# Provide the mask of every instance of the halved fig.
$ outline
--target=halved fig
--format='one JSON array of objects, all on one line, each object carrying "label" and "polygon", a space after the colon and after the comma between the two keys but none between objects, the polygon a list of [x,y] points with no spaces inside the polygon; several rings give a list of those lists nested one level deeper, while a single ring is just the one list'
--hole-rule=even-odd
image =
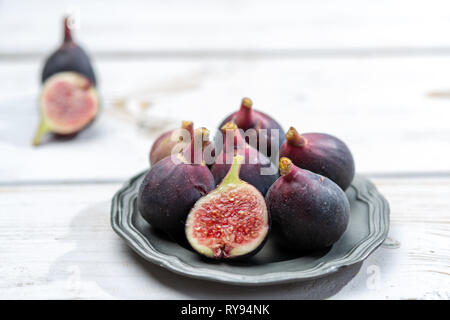
[{"label": "halved fig", "polygon": [[229,259],[249,257],[257,253],[263,246],[268,234],[270,221],[264,198],[260,192],[253,186],[244,181],[239,179],[239,172],[244,156],[238,155],[233,158],[233,164],[222,182],[217,188],[198,200],[188,215],[186,222],[186,236],[192,248],[202,255],[216,259]]},{"label": "halved fig", "polygon": [[48,132],[64,135],[70,135],[78,132],[92,122],[98,113],[99,109],[99,101],[97,93],[90,80],[81,74],[74,72],[61,72],[55,74],[46,80],[40,98],[39,104],[41,117],[39,126],[33,141],[33,145],[39,145],[44,134]]}]

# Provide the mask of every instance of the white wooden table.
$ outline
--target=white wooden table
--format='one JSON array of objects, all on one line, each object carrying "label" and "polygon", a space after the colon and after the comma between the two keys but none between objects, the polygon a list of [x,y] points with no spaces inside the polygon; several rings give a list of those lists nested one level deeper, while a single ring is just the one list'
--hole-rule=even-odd
[{"label": "white wooden table", "polygon": [[[72,3],[62,1],[1,1],[0,9],[0,299],[54,298],[62,299],[111,298],[166,299],[201,298],[294,299],[298,298],[377,299],[450,298],[450,36],[450,4],[446,1],[332,1],[156,1],[98,2],[94,5],[87,1]],[[391,204],[391,228],[388,241],[362,264],[335,278],[310,283],[254,288],[242,288],[186,279],[143,261],[112,231],[109,222],[110,199],[128,177],[146,168],[149,147],[159,133],[179,124],[182,119],[194,120],[196,125],[214,129],[225,114],[237,108],[242,96],[251,96],[257,108],[272,113],[286,128],[292,124],[302,131],[322,131],[337,135],[347,142],[354,154],[358,171],[372,179]],[[38,121],[36,101],[39,91],[39,77],[45,55],[61,41],[61,17],[68,8],[80,13],[80,28],[74,35],[93,55],[104,103],[103,113],[96,124],[71,141],[50,141],[38,148],[31,147],[31,139]]]}]

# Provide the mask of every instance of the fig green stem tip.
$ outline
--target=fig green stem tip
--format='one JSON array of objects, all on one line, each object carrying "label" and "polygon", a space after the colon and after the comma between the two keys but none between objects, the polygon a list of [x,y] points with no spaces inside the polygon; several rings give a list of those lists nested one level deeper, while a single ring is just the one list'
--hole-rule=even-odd
[{"label": "fig green stem tip", "polygon": [[41,140],[44,134],[48,132],[49,130],[44,121],[41,120],[41,121],[38,128],[36,133],[33,139],[33,146],[38,146],[41,142]]},{"label": "fig green stem tip", "polygon": [[238,184],[242,182],[239,177],[240,167],[241,169],[241,164],[243,163],[244,157],[241,155],[237,155],[233,157],[233,162],[227,174],[220,185],[220,186],[224,186],[230,184]]}]

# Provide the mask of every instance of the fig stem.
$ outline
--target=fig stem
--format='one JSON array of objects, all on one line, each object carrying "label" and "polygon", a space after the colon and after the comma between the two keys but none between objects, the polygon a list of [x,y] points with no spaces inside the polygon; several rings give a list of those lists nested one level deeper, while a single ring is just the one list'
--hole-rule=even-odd
[{"label": "fig stem", "polygon": [[209,142],[209,137],[210,131],[206,128],[202,127],[194,130],[194,134],[188,147],[183,151],[182,150],[182,155],[186,163],[195,164],[200,164],[204,165],[204,159],[203,154],[204,148]]},{"label": "fig stem", "polygon": [[299,134],[295,128],[291,126],[286,134],[286,138],[289,144],[300,147],[304,146],[308,143],[307,142],[306,138]]},{"label": "fig stem", "polygon": [[253,104],[251,99],[246,97],[244,97],[241,102],[241,108],[251,109]]},{"label": "fig stem", "polygon": [[287,175],[291,172],[292,168],[292,163],[290,159],[286,157],[282,157],[280,160],[279,165],[280,173],[282,176],[286,176]]},{"label": "fig stem", "polygon": [[73,41],[72,36],[71,30],[69,25],[70,21],[70,17],[68,16],[67,15],[64,19],[64,43],[71,42]]},{"label": "fig stem", "polygon": [[225,133],[227,131],[234,130],[238,129],[238,127],[234,121],[230,121],[226,123],[221,127],[221,131]]},{"label": "fig stem", "polygon": [[45,121],[41,120],[39,126],[33,139],[33,146],[38,146],[41,142],[42,136],[49,131],[49,129],[46,124]]},{"label": "fig stem", "polygon": [[[181,129],[187,130],[189,133],[189,139],[193,140],[192,139],[194,136],[194,125],[192,121],[182,121]],[[178,137],[178,141],[181,142],[182,142],[184,138],[183,135],[181,135]]]},{"label": "fig stem", "polygon": [[238,127],[242,129],[247,129],[253,126],[253,125],[255,121],[252,107],[253,103],[251,99],[249,98],[243,98],[241,102],[241,106],[239,111],[236,115],[235,121]]},{"label": "fig stem", "polygon": [[233,157],[233,162],[227,174],[222,181],[220,185],[221,186],[223,186],[231,184],[238,184],[242,182],[239,177],[239,174],[242,162],[243,162],[244,158],[242,155],[237,155]]}]

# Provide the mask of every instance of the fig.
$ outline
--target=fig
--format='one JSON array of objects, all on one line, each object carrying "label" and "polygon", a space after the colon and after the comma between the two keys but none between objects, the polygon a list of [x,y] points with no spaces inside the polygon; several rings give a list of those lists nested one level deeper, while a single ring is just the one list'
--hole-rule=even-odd
[{"label": "fig", "polygon": [[327,177],[336,183],[345,191],[350,185],[354,177],[355,171],[355,166],[353,157],[351,152],[345,143],[339,139],[331,135],[322,133],[306,133],[301,135],[291,126],[286,135],[286,142],[280,147],[280,157],[288,157],[297,166],[302,168]]},{"label": "fig", "polygon": [[348,199],[342,189],[330,179],[307,170],[301,169],[293,164],[290,159],[284,157],[280,159],[279,165],[281,176],[271,187],[266,196],[266,204],[273,223],[273,230],[276,238],[284,247],[300,252],[317,250],[329,247],[339,239],[345,231],[349,221],[350,207]]},{"label": "fig", "polygon": [[[195,142],[201,139],[204,132],[200,130],[192,137],[190,145],[186,149],[179,153],[170,155],[156,163],[148,172],[145,176],[139,188],[137,203],[139,211],[143,218],[152,226],[163,231],[177,241],[185,239],[185,235],[184,228],[187,215],[198,199],[205,195],[215,188],[214,179],[210,171],[202,159],[202,147]],[[193,159],[200,159],[199,163],[194,163]]]},{"label": "fig", "polygon": [[262,153],[264,155],[271,158],[273,155],[277,162],[279,148],[285,140],[285,133],[280,124],[268,115],[262,112],[253,109],[253,101],[249,98],[243,98],[241,102],[240,110],[233,113],[225,118],[219,126],[220,129],[226,123],[230,121],[234,121],[240,129],[244,131],[247,142]]},{"label": "fig", "polygon": [[82,48],[76,45],[73,40],[71,34],[68,24],[68,17],[64,21],[64,40],[62,46],[48,58],[45,64],[42,75],[43,86],[39,101],[40,121],[37,131],[33,140],[33,145],[39,145],[44,134],[48,132],[69,137],[72,137],[85,128],[95,119],[99,111],[99,98],[95,87],[96,81],[94,73],[88,57]]},{"label": "fig", "polygon": [[151,148],[150,154],[149,156],[150,164],[153,165],[162,159],[172,154],[172,151],[174,151],[174,147],[178,145],[180,148],[180,150],[189,145],[193,135],[193,122],[189,121],[182,121],[181,128],[174,129],[163,133],[156,139]]},{"label": "fig", "polygon": [[206,257],[217,259],[242,259],[254,255],[263,247],[269,231],[270,223],[268,212],[263,196],[257,189],[239,178],[239,173],[244,157],[238,154],[234,159],[229,171],[219,186],[204,197],[197,201],[187,217],[186,224],[186,238],[194,250]]},{"label": "fig", "polygon": [[55,74],[62,72],[72,72],[85,76],[95,87],[96,83],[96,78],[90,59],[85,50],[74,42],[69,24],[69,17],[64,17],[64,36],[62,45],[53,53],[46,60],[42,73],[41,79],[43,84],[49,78]]},{"label": "fig", "polygon": [[265,195],[270,187],[276,180],[279,176],[278,171],[274,164],[265,156],[246,142],[237,126],[234,122],[230,121],[222,127],[222,131],[224,139],[223,147],[221,151],[217,156],[214,163],[210,169],[214,177],[217,186],[224,178],[230,169],[234,155],[240,155],[244,157],[244,162],[241,167],[240,172],[240,178],[254,186],[264,195]]}]

